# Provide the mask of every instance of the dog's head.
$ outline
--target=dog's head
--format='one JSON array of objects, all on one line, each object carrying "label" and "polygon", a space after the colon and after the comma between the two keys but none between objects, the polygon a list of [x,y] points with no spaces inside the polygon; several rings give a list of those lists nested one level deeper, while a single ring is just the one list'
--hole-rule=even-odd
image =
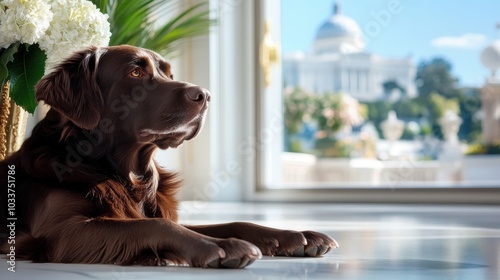
[{"label": "dog's head", "polygon": [[37,84],[36,89],[37,100],[42,100],[79,128],[87,130],[103,129],[106,134],[115,135],[141,143],[152,143],[161,148],[176,147],[184,141],[194,138],[202,127],[204,116],[210,100],[210,95],[207,90],[192,84],[174,80],[170,65],[158,54],[149,50],[126,45],[100,48],[93,47],[76,53],[63,62]]}]

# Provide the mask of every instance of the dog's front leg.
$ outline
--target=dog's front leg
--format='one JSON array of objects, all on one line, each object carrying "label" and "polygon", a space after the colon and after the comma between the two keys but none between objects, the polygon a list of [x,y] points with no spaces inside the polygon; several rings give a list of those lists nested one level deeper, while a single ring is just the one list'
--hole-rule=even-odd
[{"label": "dog's front leg", "polygon": [[311,231],[302,231],[282,230],[258,225],[251,223],[239,222],[211,225],[185,226],[188,228],[199,233],[210,236],[220,238],[239,238],[250,242],[256,245],[264,255],[293,256],[307,256],[314,257],[324,255],[332,249],[339,246],[335,240],[328,236],[322,233]]},{"label": "dog's front leg", "polygon": [[46,230],[38,237],[45,240],[44,244],[47,256],[44,261],[68,263],[110,263],[126,265],[136,264],[143,265],[158,265],[170,263],[185,264],[195,267],[216,267],[243,268],[262,256],[257,246],[245,241],[236,239],[220,239],[203,235],[185,228],[174,222],[160,218],[140,219],[128,219],[98,218],[84,220],[84,217],[74,216],[55,227]]}]

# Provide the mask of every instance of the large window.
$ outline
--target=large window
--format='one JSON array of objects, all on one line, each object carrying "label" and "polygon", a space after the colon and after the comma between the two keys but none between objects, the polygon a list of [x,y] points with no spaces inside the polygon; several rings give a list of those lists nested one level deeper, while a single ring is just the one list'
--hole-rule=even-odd
[{"label": "large window", "polygon": [[[281,73],[272,72],[265,79],[265,94],[261,95],[260,138],[263,145],[260,172],[262,187],[269,189],[309,188],[439,187],[498,187],[500,180],[500,93],[500,76],[494,77],[492,73],[500,56],[500,47],[494,44],[500,40],[500,1],[466,2],[456,5],[441,1],[423,1],[381,0],[364,2],[325,0],[308,1],[296,0],[281,0],[281,7],[275,3],[274,18],[263,28],[281,50]],[[269,50],[260,51],[267,55]]]}]

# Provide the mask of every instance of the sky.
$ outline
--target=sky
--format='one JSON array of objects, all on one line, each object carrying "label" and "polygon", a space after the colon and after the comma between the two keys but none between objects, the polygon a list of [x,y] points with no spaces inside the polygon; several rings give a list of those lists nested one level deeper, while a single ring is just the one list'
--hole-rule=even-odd
[{"label": "sky", "polygon": [[[364,39],[366,43],[365,52],[396,58],[411,57],[417,66],[421,61],[428,61],[435,57],[443,57],[452,64],[452,74],[459,79],[459,85],[481,87],[490,73],[480,62],[480,55],[483,49],[496,40],[500,40],[500,32],[495,26],[500,23],[500,0],[454,0],[340,0],[342,14],[350,17],[356,21],[365,35]],[[331,16],[335,0],[282,0],[282,27],[281,47],[284,53],[299,51],[310,52],[318,28]]]}]

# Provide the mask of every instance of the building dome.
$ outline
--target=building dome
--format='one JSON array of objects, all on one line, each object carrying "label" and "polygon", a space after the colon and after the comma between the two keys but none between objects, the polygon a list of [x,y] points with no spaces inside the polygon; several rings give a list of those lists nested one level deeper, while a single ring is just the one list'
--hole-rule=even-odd
[{"label": "building dome", "polygon": [[314,51],[319,54],[326,53],[335,53],[342,52],[340,53],[358,52],[362,50],[364,46],[361,30],[356,22],[351,18],[341,14],[341,9],[339,3],[335,3],[332,16],[325,22],[321,26],[318,30],[314,46]]}]

